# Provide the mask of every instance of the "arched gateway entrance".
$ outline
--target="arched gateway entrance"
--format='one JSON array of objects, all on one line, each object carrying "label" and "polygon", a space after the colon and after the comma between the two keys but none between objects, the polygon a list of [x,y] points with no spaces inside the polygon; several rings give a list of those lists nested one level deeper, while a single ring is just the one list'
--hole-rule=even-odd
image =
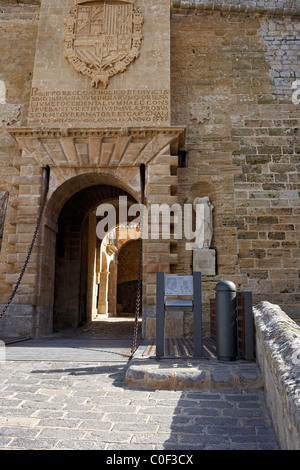
[{"label": "arched gateway entrance", "polygon": [[[141,166],[145,167],[145,204],[148,208],[153,204],[172,204],[177,202],[177,152],[184,142],[185,129],[178,127],[163,128],[98,130],[68,130],[67,136],[64,128],[53,131],[41,129],[15,128],[10,131],[23,149],[23,155],[15,160],[15,166],[22,176],[15,177],[15,184],[23,191],[22,185],[26,183],[26,194],[16,199],[16,245],[12,245],[11,251],[27,253],[28,243],[34,231],[44,186],[43,169],[47,164],[50,170],[50,183],[46,206],[39,232],[39,236],[22,282],[22,289],[14,301],[14,305],[7,316],[7,328],[12,332],[11,325],[15,325],[14,336],[39,336],[51,333],[55,329],[74,327],[92,319],[93,315],[106,313],[113,316],[130,308],[126,304],[126,292],[133,288],[136,279],[122,278],[121,272],[133,270],[124,266],[126,247],[137,254],[134,242],[123,236],[124,243],[118,243],[116,253],[112,244],[106,244],[105,260],[101,254],[101,241],[96,235],[97,220],[96,212],[99,205],[110,202],[116,209],[116,231],[125,230],[118,218],[118,202],[120,197],[127,198],[127,205],[141,203]],[[155,325],[154,313],[156,272],[160,270],[171,272],[171,266],[177,264],[178,257],[174,250],[174,241],[164,239],[144,240],[143,261],[143,336],[153,336]],[[9,293],[23,267],[22,263],[15,263],[6,279]],[[19,323],[10,317],[22,317],[22,332]]]},{"label": "arched gateway entrance", "polygon": [[[123,257],[125,247],[118,246],[118,254],[107,259],[110,263],[109,269],[98,271],[99,277],[114,276],[118,289],[109,282],[104,283],[106,305],[98,305],[97,296],[96,268],[88,267],[101,261],[96,254],[98,241],[94,236],[97,221],[93,212],[101,201],[114,200],[122,194],[131,196],[134,201],[141,202],[140,167],[144,164],[146,171],[145,192],[145,205],[178,203],[177,190],[178,150],[185,146],[185,127],[171,126],[170,65],[170,0],[161,0],[158,8],[155,0],[131,2],[110,1],[62,0],[58,2],[53,23],[53,6],[51,0],[43,0],[40,7],[38,34],[28,117],[25,127],[6,128],[20,145],[23,153],[14,160],[15,174],[13,185],[20,191],[10,203],[14,212],[5,275],[3,302],[7,301],[24,263],[23,259],[34,232],[43,192],[42,169],[47,166],[50,170],[50,184],[45,213],[40,228],[39,237],[22,282],[22,286],[3,324],[3,330],[14,336],[39,336],[52,332],[54,324],[58,328],[79,323],[90,318],[98,308],[114,315],[123,306],[122,289],[129,289],[129,282],[118,279],[116,258]],[[143,323],[145,336],[153,336],[155,320],[155,307],[156,271],[169,272],[177,262],[176,242],[164,239],[145,240],[143,259]],[[112,194],[103,194],[110,186]]]},{"label": "arched gateway entrance", "polygon": [[[120,198],[125,201],[128,208],[133,204],[138,202],[131,194],[116,186],[105,184],[93,185],[77,192],[66,202],[59,215],[57,223],[58,229],[56,240],[53,326],[54,330],[69,327],[76,327],[104,315],[111,316],[116,316],[121,312],[120,298],[123,299],[123,304],[127,306],[126,299],[131,299],[130,311],[125,313],[134,313],[132,302],[135,293],[130,281],[137,281],[136,270],[132,271],[132,266],[136,267],[136,262],[139,254],[138,245],[134,243],[134,249],[126,256],[118,257],[121,247],[131,241],[130,224],[133,218],[129,216],[127,220],[123,220],[123,229],[120,228],[119,221],[120,214],[119,205]],[[96,227],[103,217],[97,215],[97,207],[109,204],[115,211],[117,225],[109,231],[105,237],[100,238]],[[121,278],[122,288],[118,293],[118,285]]]},{"label": "arched gateway entrance", "polygon": [[[132,272],[127,271],[126,259],[119,263],[119,251],[124,244],[131,240],[129,225],[134,217],[125,218],[131,205],[137,203],[138,199],[132,190],[130,192],[120,187],[120,183],[115,177],[107,175],[103,184],[103,175],[92,173],[72,178],[63,184],[51,197],[47,211],[50,216],[51,208],[56,207],[62,193],[71,195],[61,209],[52,215],[52,221],[57,225],[55,257],[54,295],[53,310],[53,326],[54,332],[63,328],[76,327],[104,315],[109,317],[118,315],[117,299],[118,295],[118,273],[120,269],[124,281],[130,281]],[[111,208],[115,215],[116,226],[110,229],[106,223],[107,205]],[[97,225],[102,222],[107,235],[103,237],[97,230]],[[122,297],[132,296],[132,292],[127,292],[123,285]],[[74,188],[80,187],[77,184],[85,186],[74,192]],[[104,208],[98,215],[98,208]],[[138,253],[135,249],[134,255],[138,257]],[[122,217],[122,228],[120,224],[120,217]],[[122,208],[118,207],[122,201]]]}]

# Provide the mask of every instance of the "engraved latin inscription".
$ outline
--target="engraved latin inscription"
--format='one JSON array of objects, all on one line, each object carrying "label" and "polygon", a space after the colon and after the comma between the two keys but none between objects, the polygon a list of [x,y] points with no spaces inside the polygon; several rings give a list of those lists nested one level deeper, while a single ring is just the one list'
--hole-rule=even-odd
[{"label": "engraved latin inscription", "polygon": [[101,90],[79,91],[40,91],[36,88],[33,88],[31,96],[29,118],[30,123],[80,122],[103,124],[131,124],[164,123],[169,120],[169,92],[166,90]]}]

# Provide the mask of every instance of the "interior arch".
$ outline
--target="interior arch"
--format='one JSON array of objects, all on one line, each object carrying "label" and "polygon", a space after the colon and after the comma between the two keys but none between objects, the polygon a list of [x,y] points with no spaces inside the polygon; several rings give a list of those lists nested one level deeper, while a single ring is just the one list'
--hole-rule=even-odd
[{"label": "interior arch", "polygon": [[[130,194],[122,188],[108,184],[93,184],[82,188],[76,192],[71,187],[69,193],[73,193],[64,203],[57,218],[57,224],[55,264],[54,306],[53,311],[53,330],[57,331],[66,328],[74,328],[96,319],[98,315],[105,314],[112,316],[117,315],[117,278],[118,264],[117,259],[108,261],[107,257],[103,258],[102,241],[97,236],[96,227],[99,219],[96,214],[96,210],[99,205],[108,202],[116,209],[116,221],[119,222],[119,196],[127,196],[127,205],[136,204],[137,200]],[[56,197],[61,194],[67,194],[61,190],[56,192]],[[52,208],[49,209],[48,216],[56,205],[52,204]],[[84,180],[80,178],[81,185],[85,186]],[[62,206],[62,200],[58,203]]]}]

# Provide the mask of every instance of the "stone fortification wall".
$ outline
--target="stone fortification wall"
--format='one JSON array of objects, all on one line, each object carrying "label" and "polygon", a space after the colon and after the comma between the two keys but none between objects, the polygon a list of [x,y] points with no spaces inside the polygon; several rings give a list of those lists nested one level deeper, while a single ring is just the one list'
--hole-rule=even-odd
[{"label": "stone fortification wall", "polygon": [[[217,254],[217,276],[204,276],[203,281],[203,300],[206,313],[209,298],[214,296],[216,282],[226,279],[233,281],[241,291],[252,291],[255,304],[265,300],[280,305],[296,322],[300,321],[299,303],[297,299],[299,260],[299,104],[293,101],[293,85],[299,78],[299,17],[272,13],[270,9],[262,11],[226,10],[225,5],[234,3],[246,6],[246,2],[187,2],[173,3],[171,51],[172,124],[187,126],[186,143],[186,167],[178,169],[179,203],[191,203],[195,197],[209,196],[214,207],[214,234],[212,245]],[[176,273],[188,272],[192,263],[192,253],[188,253],[179,241],[177,250],[179,258]],[[247,2],[248,6],[256,3],[265,6],[270,2]],[[282,6],[294,6],[294,2],[281,2]],[[217,4],[225,8],[211,8]]]},{"label": "stone fortification wall", "polygon": [[300,4],[299,0],[291,0],[287,1],[285,0],[173,0],[173,8],[185,8],[202,10],[209,9],[228,11],[245,11],[249,12],[254,11],[258,12],[265,11],[273,13],[288,14],[299,14],[300,8]]},{"label": "stone fortification wall", "polygon": [[300,373],[300,329],[277,305],[273,305],[267,302],[263,302],[254,307],[254,316],[256,328],[256,356],[262,372],[266,393],[268,405],[270,410],[278,440],[280,444],[281,449],[294,450],[300,450],[300,385],[299,381]]},{"label": "stone fortification wall", "polygon": [[[214,296],[214,288],[219,280],[228,279],[234,282],[241,291],[252,291],[255,303],[266,300],[279,304],[296,322],[300,322],[300,311],[298,299],[299,283],[299,105],[292,101],[292,96],[299,99],[293,84],[300,80],[299,63],[299,1],[259,0],[173,0],[173,10],[171,22],[171,125],[186,126],[186,167],[162,180],[159,165],[152,166],[154,177],[171,198],[177,198],[177,180],[179,204],[191,203],[195,197],[209,196],[214,207],[214,235],[212,247],[217,252],[217,275],[203,278],[205,323],[209,322],[209,298]],[[13,165],[14,157],[20,156],[21,150],[7,130],[12,126],[26,126],[36,51],[38,23],[40,12],[40,0],[0,0],[0,122],[0,192],[10,193],[1,251],[0,270],[0,300],[11,294],[11,284],[6,284],[4,279],[14,273],[13,264],[22,265],[26,255],[24,245],[31,241],[31,233],[16,233],[15,226],[19,195],[31,195],[34,201],[38,196],[28,182],[31,177],[40,182],[40,169],[36,167],[21,168],[21,174]],[[191,274],[192,252],[185,251],[185,240],[179,240],[177,245],[163,247],[172,263],[172,273]],[[29,299],[34,290],[33,284],[28,291],[20,290],[18,295]],[[147,280],[147,295],[155,296],[155,285]],[[30,213],[34,226],[37,214],[32,215],[24,206],[24,220],[27,224]],[[176,156],[172,156],[170,172],[174,170]],[[145,24],[146,31],[151,27],[151,21]],[[18,176],[23,183],[18,189]],[[34,276],[34,269],[27,274]],[[129,72],[134,76],[136,68]]]},{"label": "stone fortification wall", "polygon": [[[0,64],[0,86],[2,91],[0,102],[0,192],[5,191],[9,194],[1,251],[0,264],[0,298],[2,304],[4,296],[10,295],[12,288],[5,283],[5,276],[10,273],[11,265],[6,262],[12,251],[12,247],[9,241],[9,237],[14,234],[16,214],[15,204],[18,188],[13,185],[13,178],[19,174],[13,164],[15,157],[21,155],[21,149],[13,138],[9,135],[8,131],[11,126],[26,126],[36,45],[39,12],[39,2],[34,0],[25,0],[21,2],[10,1],[0,1],[0,41],[1,45]],[[27,254],[19,252],[18,258],[24,260]],[[31,234],[22,234],[22,235],[29,243]],[[23,189],[28,192],[28,186]]]}]

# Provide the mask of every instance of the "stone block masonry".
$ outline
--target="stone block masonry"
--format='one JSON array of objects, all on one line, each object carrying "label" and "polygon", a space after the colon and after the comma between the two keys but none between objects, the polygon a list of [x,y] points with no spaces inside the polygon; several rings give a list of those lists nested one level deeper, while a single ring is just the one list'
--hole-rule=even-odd
[{"label": "stone block masonry", "polygon": [[[85,6],[69,0],[54,2],[50,0],[42,0],[40,10],[40,25],[37,44],[28,122],[33,125],[43,124],[48,127],[108,127],[146,125],[168,125],[170,120],[170,64],[169,54],[170,44],[169,1],[164,0],[159,3],[150,1],[139,0],[131,5],[135,12],[133,18],[137,17],[137,12],[141,10],[140,17],[135,21],[142,26],[126,24],[126,28],[134,27],[131,33],[135,39],[135,46],[128,51],[125,58],[119,54],[124,60],[117,60],[111,55],[107,57],[122,72],[112,77],[106,88],[93,82],[87,70],[101,70],[101,63],[97,63],[97,53],[88,56],[91,63],[82,60],[83,56],[88,55],[95,35],[83,29],[84,33],[76,25],[77,17],[88,14],[85,9],[95,9],[91,28],[99,28],[101,15],[99,11],[103,6],[89,4]],[[108,8],[111,15],[118,15],[118,21],[122,20],[121,10],[114,13],[115,8],[124,8],[117,4]],[[138,57],[124,70],[124,64],[133,53]],[[112,67],[108,62],[103,70],[107,73]],[[115,23],[117,16],[111,16],[111,29]],[[112,39],[116,33],[113,28],[110,32]],[[99,32],[98,43],[100,48],[101,36]],[[119,41],[124,40],[123,35],[119,34]],[[139,46],[136,45],[138,35]],[[136,48],[141,49],[134,53]]]},{"label": "stone block masonry", "polygon": [[[32,237],[41,196],[41,166],[51,166],[51,188],[62,195],[47,207],[47,217],[23,284],[16,298],[20,305],[35,308],[38,296],[45,302],[45,317],[49,318],[53,300],[49,287],[54,281],[54,264],[56,220],[62,198],[65,203],[72,194],[86,185],[100,185],[116,176],[125,188],[128,183],[138,193],[139,163],[146,164],[146,203],[192,203],[196,197],[209,196],[214,208],[214,234],[211,248],[216,252],[216,274],[203,276],[203,307],[205,332],[209,331],[209,300],[219,279],[233,280],[239,290],[252,291],[254,303],[266,300],[277,304],[296,321],[300,323],[299,293],[299,106],[292,101],[293,83],[299,79],[299,1],[174,0],[170,26],[169,1],[136,1],[143,11],[143,39],[139,57],[124,74],[116,74],[106,88],[92,89],[89,77],[78,74],[64,56],[64,19],[73,1],[0,1],[1,79],[7,92],[1,97],[0,174],[0,191],[8,191],[9,197],[1,250],[0,273],[0,304],[8,299]],[[192,251],[187,252],[184,240],[151,241],[144,246],[145,259],[143,275],[146,329],[150,337],[154,327],[155,295],[155,274],[157,270],[179,274],[192,274]],[[172,319],[170,334],[191,331],[188,314]],[[186,139],[175,145],[165,126],[186,128]],[[105,114],[102,124],[97,113],[89,123],[91,105],[95,113],[102,105]],[[185,165],[178,165],[177,149],[186,151]],[[76,114],[68,123],[65,113],[59,121],[60,108]],[[43,287],[36,285],[36,275],[42,265]],[[63,185],[76,176],[79,185],[67,189]],[[146,120],[147,106],[157,106],[160,112],[151,108],[151,121]],[[163,133],[149,138],[150,126]],[[13,127],[19,131],[18,144],[12,139]],[[145,120],[139,123],[139,132],[135,128],[143,113]],[[120,96],[124,94],[129,98],[127,104]],[[161,33],[154,35],[156,26]]]},{"label": "stone block masonry", "polygon": [[300,329],[279,307],[268,302],[263,302],[254,308],[254,316],[256,328],[256,342],[257,360],[261,369],[265,386],[267,401],[273,421],[276,434],[282,450],[300,450],[300,402],[299,398],[300,394],[299,380],[300,368]]},{"label": "stone block masonry", "polygon": [[291,15],[299,13],[300,5],[299,0],[292,0],[288,1],[280,0],[242,0],[240,1],[232,0],[172,0],[173,8],[205,10],[215,10],[245,12],[259,12],[278,13],[282,15],[288,14]]},{"label": "stone block masonry", "polygon": [[[297,139],[299,129],[297,120],[293,119],[290,114],[294,112],[293,105],[266,104],[261,107],[261,119],[246,119],[240,123],[243,127],[234,127],[232,140],[239,141],[240,148],[233,152],[236,165],[241,169],[241,173],[235,177],[235,202],[239,218],[238,236],[240,265],[242,270],[247,273],[249,286],[253,293],[259,295],[258,300],[265,300],[267,291],[273,293],[273,301],[286,304],[292,304],[292,293],[297,291],[297,278],[299,266],[299,254],[298,250],[299,236],[299,197]],[[295,302],[295,309],[293,313],[293,305],[284,305],[290,314],[294,314],[294,319],[299,322],[299,316]],[[242,131],[248,131],[250,135],[244,136]],[[270,118],[277,112],[278,119]],[[259,285],[265,286],[259,293]],[[279,297],[285,293],[285,300]]]},{"label": "stone block masonry", "polygon": [[[217,277],[203,277],[204,323],[208,323],[207,315],[209,298],[214,297],[213,290],[219,279],[231,279],[242,290],[252,290],[254,303],[266,300],[279,304],[296,322],[300,322],[300,312],[297,297],[299,282],[299,108],[292,101],[292,83],[299,78],[298,37],[298,17],[284,8],[295,8],[295,2],[248,2],[230,2],[191,1],[189,2],[173,2],[171,53],[172,87],[172,124],[187,124],[186,153],[186,168],[178,168],[178,201],[191,203],[195,197],[209,195],[214,206],[214,235],[212,247],[217,252]],[[182,273],[190,268],[191,260],[184,250],[184,244],[178,243],[178,263],[173,272]]]},{"label": "stone block masonry", "polygon": [[291,89],[294,81],[298,80],[300,75],[299,64],[300,55],[299,54],[300,47],[299,28],[299,21],[298,17],[293,17],[287,22],[285,18],[277,17],[267,18],[262,21],[261,28],[259,34],[261,34],[267,47],[266,56],[270,64],[270,69],[269,73],[272,81],[272,91],[274,96],[280,102],[291,104]]},{"label": "stone block masonry", "polygon": [[[32,74],[34,61],[39,15],[39,2],[31,0],[26,0],[21,2],[0,2],[0,41],[1,45],[0,64],[0,80],[5,84],[5,95],[0,106],[0,191],[8,191],[9,197],[0,256],[0,304],[4,303],[11,293],[11,285],[5,283],[6,275],[13,274],[13,263],[18,261],[11,257],[22,256],[21,252],[17,255],[12,240],[17,237],[15,229],[16,208],[19,202],[18,189],[13,183],[14,178],[27,175],[19,175],[18,171],[13,164],[15,157],[20,156],[22,151],[12,137],[8,134],[7,129],[11,126],[25,125],[27,120]],[[23,319],[24,325],[21,329],[23,334],[32,328],[27,326],[27,312],[25,307]],[[26,205],[23,212],[23,216],[32,215],[32,211]],[[34,216],[38,215],[34,207]],[[23,322],[21,318],[16,323]],[[27,233],[20,236],[27,237]]]}]

